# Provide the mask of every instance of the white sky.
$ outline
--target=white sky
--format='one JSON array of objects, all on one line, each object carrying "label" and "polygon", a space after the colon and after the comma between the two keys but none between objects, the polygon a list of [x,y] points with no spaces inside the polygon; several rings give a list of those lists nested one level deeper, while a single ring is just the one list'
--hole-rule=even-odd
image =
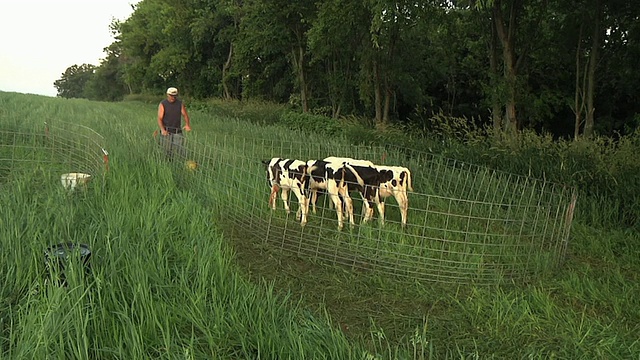
[{"label": "white sky", "polygon": [[108,27],[113,19],[126,20],[133,12],[130,4],[136,4],[140,0],[0,0],[0,37],[0,91],[17,92],[54,96],[58,93],[52,82],[59,79],[68,67],[85,63],[97,66],[106,55],[102,49],[115,42]]}]

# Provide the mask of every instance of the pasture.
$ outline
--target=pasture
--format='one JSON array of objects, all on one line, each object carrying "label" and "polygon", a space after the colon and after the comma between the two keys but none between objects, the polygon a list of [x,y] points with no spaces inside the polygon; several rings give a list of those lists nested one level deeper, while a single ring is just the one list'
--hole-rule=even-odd
[{"label": "pasture", "polygon": [[[268,188],[261,160],[274,156],[314,158],[343,153],[362,158],[381,159],[383,149],[355,147],[341,137],[305,143],[305,135],[273,126],[256,126],[239,119],[192,110],[194,132],[186,140],[199,145],[191,156],[199,165],[195,171],[186,170],[183,162],[165,162],[155,144],[155,106],[136,103],[103,103],[0,93],[0,121],[11,134],[28,134],[23,139],[2,137],[3,143],[23,144],[23,148],[0,146],[5,158],[29,160],[0,166],[0,352],[5,358],[325,358],[329,359],[396,358],[634,358],[640,351],[640,299],[638,234],[630,231],[592,228],[580,222],[579,215],[571,225],[563,221],[572,193],[537,181],[493,173],[470,165],[423,159],[414,153],[386,154],[388,162],[416,169],[408,230],[401,230],[393,199],[388,200],[388,223],[383,228],[374,223],[336,232],[335,215],[325,201],[304,229],[280,207],[273,213],[267,206]],[[44,279],[43,251],[51,244],[65,241],[88,243],[93,251],[90,277],[71,266],[68,288],[53,286]],[[99,136],[76,129],[83,137],[79,152],[55,153],[69,147],[69,139],[59,139],[51,149],[44,137],[43,123],[55,125],[72,123],[93,129]],[[85,190],[69,193],[59,184],[59,172],[77,168],[97,174]],[[434,253],[454,271],[434,282],[408,272],[430,275],[444,269],[427,262],[413,262],[397,271],[379,271],[413,258],[434,259]],[[423,239],[446,239],[455,239],[435,249],[415,246]],[[520,265],[488,271],[489,262]],[[100,146],[109,152],[109,170],[105,170]],[[491,252],[485,243],[501,239],[497,252]],[[560,220],[546,229],[547,218]],[[428,172],[420,171],[420,165],[429,162]],[[452,257],[442,258],[443,246]],[[528,219],[512,225],[511,218]],[[532,213],[530,217],[517,216],[518,212]],[[84,143],[99,144],[86,150]],[[369,238],[386,240],[371,244]]]},{"label": "pasture", "polygon": [[[454,283],[494,284],[506,281],[522,281],[551,270],[563,260],[572,219],[572,209],[575,204],[575,195],[571,189],[554,184],[498,172],[404,149],[389,147],[355,146],[345,147],[342,139],[311,143],[297,140],[305,135],[289,131],[290,139],[228,136],[211,136],[203,140],[192,139],[190,145],[191,156],[202,164],[200,177],[214,177],[217,181],[231,184],[230,189],[202,188],[200,192],[224,203],[233,203],[238,205],[226,211],[232,232],[241,227],[243,232],[258,240],[307,257],[362,270],[370,270],[420,280]],[[296,224],[295,213],[299,207],[297,198],[290,193],[291,214],[285,214],[281,199],[277,200],[277,211],[270,213],[265,205],[265,167],[255,160],[278,156],[308,159],[325,157],[333,151],[358,158],[383,159],[392,164],[401,163],[412,168],[417,190],[409,194],[411,208],[408,226],[401,228],[398,205],[392,197],[386,201],[386,225],[381,226],[377,219],[362,225],[361,210],[364,203],[357,193],[353,195],[356,225],[338,231],[337,217],[327,196],[321,197],[317,214],[309,213],[309,222],[303,229]],[[210,172],[206,170],[215,167],[223,169]]]}]

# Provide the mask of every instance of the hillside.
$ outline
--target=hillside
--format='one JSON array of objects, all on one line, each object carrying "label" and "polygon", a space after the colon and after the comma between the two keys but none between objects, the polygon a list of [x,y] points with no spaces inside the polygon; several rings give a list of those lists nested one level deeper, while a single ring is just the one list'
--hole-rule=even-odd
[{"label": "hillside", "polygon": [[[193,133],[186,138],[213,151],[203,154],[196,172],[187,171],[181,163],[167,163],[159,154],[154,137],[156,105],[132,102],[110,103],[59,99],[0,92],[0,168],[8,169],[0,173],[0,244],[0,354],[7,358],[155,358],[325,358],[329,359],[446,358],[634,358],[640,351],[637,335],[640,331],[640,238],[632,228],[592,220],[610,207],[590,208],[580,196],[563,263],[529,279],[484,286],[422,281],[335,266],[287,251],[241,230],[249,227],[228,218],[242,209],[246,196],[233,192],[240,181],[255,182],[257,191],[264,190],[264,198],[255,198],[255,218],[269,214],[266,204],[268,193],[261,170],[246,180],[263,156],[274,152],[274,147],[242,149],[257,156],[256,163],[229,162],[224,155],[238,151],[230,139],[273,139],[274,143],[306,134],[280,127],[277,120],[263,124],[210,107],[192,108]],[[78,163],[90,163],[95,176],[86,191],[70,193],[59,185],[59,170],[66,164],[63,141],[46,148],[41,141],[45,122],[53,127],[63,124],[74,131],[59,138],[69,140],[85,131],[73,126],[89,127],[99,134],[90,138],[109,152],[108,171],[99,152],[80,156]],[[69,287],[57,287],[44,279],[43,251],[51,244],[67,241],[87,243],[93,251],[90,277],[70,268]],[[325,141],[340,150],[354,148],[349,135],[338,134]],[[466,154],[459,144],[442,152]],[[230,173],[239,175],[229,182],[217,181]],[[26,155],[34,162],[15,161]],[[281,146],[277,152],[294,151]],[[511,153],[512,158],[528,154]]]}]

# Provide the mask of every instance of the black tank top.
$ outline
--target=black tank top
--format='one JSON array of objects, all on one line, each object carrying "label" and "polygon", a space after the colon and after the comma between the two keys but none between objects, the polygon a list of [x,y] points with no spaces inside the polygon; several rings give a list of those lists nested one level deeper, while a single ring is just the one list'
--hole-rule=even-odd
[{"label": "black tank top", "polygon": [[168,132],[173,134],[182,132],[181,127],[181,116],[182,102],[177,99],[172,103],[168,99],[164,99],[161,103],[164,108],[164,115],[162,121],[164,126]]}]

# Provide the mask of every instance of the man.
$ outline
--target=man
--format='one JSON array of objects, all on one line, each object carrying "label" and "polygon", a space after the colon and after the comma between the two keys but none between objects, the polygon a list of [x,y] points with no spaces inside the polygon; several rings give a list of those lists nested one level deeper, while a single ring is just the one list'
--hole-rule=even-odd
[{"label": "man", "polygon": [[184,104],[177,98],[178,94],[178,89],[174,87],[169,87],[166,92],[167,98],[160,103],[158,109],[158,125],[162,134],[161,142],[168,156],[172,158],[177,154],[185,158],[183,143],[183,139],[181,123],[184,116],[185,123],[184,130],[188,132],[191,131],[190,120]]}]

